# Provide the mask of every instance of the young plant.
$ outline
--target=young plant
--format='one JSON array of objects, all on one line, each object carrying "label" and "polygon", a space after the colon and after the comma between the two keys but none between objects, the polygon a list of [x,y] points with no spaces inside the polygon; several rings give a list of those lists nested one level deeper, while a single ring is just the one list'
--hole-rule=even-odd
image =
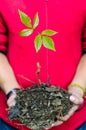
[{"label": "young plant", "polygon": [[[40,49],[41,49],[42,45],[46,48],[50,49],[51,50],[56,51],[53,39],[50,37],[52,36],[56,34],[57,34],[57,32],[53,30],[49,29],[45,29],[47,30],[44,30],[40,33],[41,32],[37,33],[37,34],[34,40],[35,48],[37,53]],[[33,19],[33,22],[29,16],[20,10],[18,10],[19,12],[21,22],[27,27],[20,32],[20,36],[30,36],[36,29],[39,24],[39,17],[38,12],[36,13]]]}]

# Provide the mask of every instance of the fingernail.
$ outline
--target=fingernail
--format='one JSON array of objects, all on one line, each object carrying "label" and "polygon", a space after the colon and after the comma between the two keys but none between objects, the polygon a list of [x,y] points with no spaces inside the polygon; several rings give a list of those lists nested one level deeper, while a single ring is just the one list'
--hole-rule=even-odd
[{"label": "fingernail", "polygon": [[75,97],[74,96],[70,96],[70,99],[72,102],[75,101]]}]

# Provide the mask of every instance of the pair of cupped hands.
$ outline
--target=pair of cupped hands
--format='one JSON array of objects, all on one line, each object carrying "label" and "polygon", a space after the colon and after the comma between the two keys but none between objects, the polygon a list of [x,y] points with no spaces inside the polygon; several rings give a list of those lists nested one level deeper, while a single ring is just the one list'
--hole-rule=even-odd
[{"label": "pair of cupped hands", "polygon": [[[44,130],[47,130],[51,128],[52,127],[60,125],[66,121],[74,114],[76,110],[78,110],[80,104],[82,104],[84,99],[83,98],[83,91],[79,88],[75,86],[76,87],[69,87],[68,92],[72,95],[70,97],[70,101],[74,103],[73,107],[71,108],[67,115],[57,121],[47,128]],[[16,102],[15,100],[16,96],[16,92],[15,94],[12,94],[7,101],[7,104],[9,108],[13,106],[15,106]]]}]

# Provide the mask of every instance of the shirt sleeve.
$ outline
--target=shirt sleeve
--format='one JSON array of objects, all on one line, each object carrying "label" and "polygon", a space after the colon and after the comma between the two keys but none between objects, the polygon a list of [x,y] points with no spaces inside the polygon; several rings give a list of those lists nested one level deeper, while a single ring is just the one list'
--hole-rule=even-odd
[{"label": "shirt sleeve", "polygon": [[86,24],[85,24],[82,31],[82,52],[83,54],[86,53]]},{"label": "shirt sleeve", "polygon": [[0,52],[6,54],[7,52],[7,35],[8,37],[7,33],[7,29],[4,21],[1,15],[0,16]]}]

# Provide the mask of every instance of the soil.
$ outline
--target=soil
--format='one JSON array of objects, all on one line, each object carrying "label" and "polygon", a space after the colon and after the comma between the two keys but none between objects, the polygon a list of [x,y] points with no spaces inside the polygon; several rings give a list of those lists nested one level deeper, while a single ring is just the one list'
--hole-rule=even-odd
[{"label": "soil", "polygon": [[54,86],[49,86],[46,84],[42,84],[40,85],[33,86],[31,87],[23,90],[19,90],[17,93],[16,101],[16,105],[15,106],[10,108],[8,116],[9,119],[12,120],[18,119],[21,123],[26,125],[27,127],[32,129],[33,130],[41,130],[52,125],[52,123],[56,122],[57,121],[61,118],[66,115],[73,105],[73,103],[69,101],[70,94],[66,91],[58,87]]}]

